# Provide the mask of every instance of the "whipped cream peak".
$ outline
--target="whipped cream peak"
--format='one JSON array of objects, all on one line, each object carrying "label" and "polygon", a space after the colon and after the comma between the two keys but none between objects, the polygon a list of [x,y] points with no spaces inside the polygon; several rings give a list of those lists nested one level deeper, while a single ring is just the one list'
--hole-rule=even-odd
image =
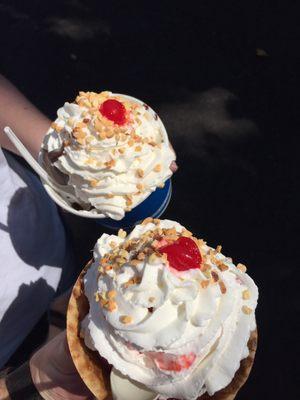
[{"label": "whipped cream peak", "polygon": [[117,220],[122,219],[125,214],[144,200],[158,187],[162,187],[165,181],[171,177],[170,165],[176,158],[174,152],[170,146],[167,134],[163,124],[155,112],[143,102],[128,96],[106,92],[97,93],[91,92],[80,92],[74,103],[66,103],[57,112],[58,117],[52,125],[45,137],[42,147],[42,161],[47,168],[46,156],[51,157],[50,173],[52,169],[57,170],[66,177],[68,186],[73,190],[79,206],[88,211],[99,214],[99,217],[110,217]]},{"label": "whipped cream peak", "polygon": [[[173,221],[148,218],[141,224],[136,226],[129,235],[120,229],[118,236],[103,234],[96,244],[93,255],[93,262],[84,279],[85,292],[90,304],[90,311],[83,322],[82,327],[86,343],[91,349],[96,350],[122,373],[145,385],[151,390],[165,396],[193,400],[205,392],[211,395],[229,384],[238,368],[241,360],[248,355],[247,343],[251,332],[256,327],[254,312],[257,303],[258,291],[252,279],[247,275],[243,264],[234,265],[231,259],[222,254],[220,245],[215,249],[211,248],[202,240],[195,237],[181,225]],[[196,245],[201,257],[198,267],[181,270],[172,267],[168,255],[158,250],[163,246],[171,246],[181,238],[191,240]]]}]

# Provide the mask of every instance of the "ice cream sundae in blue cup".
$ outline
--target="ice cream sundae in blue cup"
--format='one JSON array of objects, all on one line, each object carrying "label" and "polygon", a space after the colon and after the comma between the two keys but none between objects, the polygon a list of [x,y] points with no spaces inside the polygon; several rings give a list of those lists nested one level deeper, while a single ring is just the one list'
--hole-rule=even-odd
[{"label": "ice cream sundae in blue cup", "polygon": [[172,170],[176,157],[170,144],[166,130],[158,115],[147,105],[141,101],[129,96],[107,92],[80,92],[73,103],[66,102],[58,111],[57,118],[45,136],[39,157],[39,161],[51,177],[53,185],[43,182],[48,193],[59,206],[72,213],[83,217],[95,219],[98,223],[110,228],[124,228],[133,226],[148,216],[159,217],[167,207],[171,196],[171,182]]}]

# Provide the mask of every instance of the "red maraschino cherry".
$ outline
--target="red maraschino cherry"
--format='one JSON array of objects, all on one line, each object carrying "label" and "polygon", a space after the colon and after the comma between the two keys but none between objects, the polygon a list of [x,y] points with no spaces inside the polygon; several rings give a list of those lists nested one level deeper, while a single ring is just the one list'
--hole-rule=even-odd
[{"label": "red maraschino cherry", "polygon": [[186,237],[181,237],[174,242],[174,243],[167,245],[159,247],[158,250],[161,253],[166,253],[168,261],[170,266],[179,271],[183,271],[191,269],[200,268],[201,263],[202,259],[199,249],[195,242],[191,239]]},{"label": "red maraschino cherry", "polygon": [[112,121],[116,124],[119,125],[123,125],[126,121],[126,109],[124,105],[122,103],[115,99],[109,99],[105,101],[104,101],[99,108],[99,110],[103,116]]}]

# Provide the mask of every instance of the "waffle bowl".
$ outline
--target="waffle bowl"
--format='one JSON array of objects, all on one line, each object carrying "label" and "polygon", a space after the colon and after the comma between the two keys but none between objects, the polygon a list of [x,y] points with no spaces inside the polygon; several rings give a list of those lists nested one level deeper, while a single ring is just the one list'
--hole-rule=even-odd
[{"label": "waffle bowl", "polygon": [[[92,261],[90,261],[83,270],[79,276],[73,288],[69,303],[67,314],[67,338],[70,351],[73,361],[82,379],[93,394],[98,400],[107,400],[112,399],[112,393],[110,383],[110,375],[111,367],[104,358],[103,358],[96,352],[89,349],[85,344],[83,338],[80,337],[80,323],[89,311],[89,306],[88,301],[84,293],[83,278]],[[249,353],[248,357],[242,360],[239,368],[230,384],[223,389],[210,396],[206,393],[197,399],[200,400],[233,400],[236,396],[241,387],[245,384],[252,368],[254,361],[257,345],[257,330],[252,331],[248,343]]]}]

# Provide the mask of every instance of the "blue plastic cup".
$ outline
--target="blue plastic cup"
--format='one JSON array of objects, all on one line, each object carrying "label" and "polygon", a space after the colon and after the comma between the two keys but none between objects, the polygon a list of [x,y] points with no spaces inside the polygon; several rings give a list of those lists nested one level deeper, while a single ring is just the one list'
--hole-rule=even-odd
[{"label": "blue plastic cup", "polygon": [[158,188],[141,203],[137,206],[133,208],[130,212],[126,212],[124,218],[120,220],[114,220],[110,218],[98,219],[94,220],[99,224],[111,229],[121,229],[119,228],[127,229],[132,227],[138,224],[146,218],[149,217],[155,218],[159,218],[163,213],[166,209],[170,201],[172,192],[172,187],[171,178],[165,182],[164,188]]}]

